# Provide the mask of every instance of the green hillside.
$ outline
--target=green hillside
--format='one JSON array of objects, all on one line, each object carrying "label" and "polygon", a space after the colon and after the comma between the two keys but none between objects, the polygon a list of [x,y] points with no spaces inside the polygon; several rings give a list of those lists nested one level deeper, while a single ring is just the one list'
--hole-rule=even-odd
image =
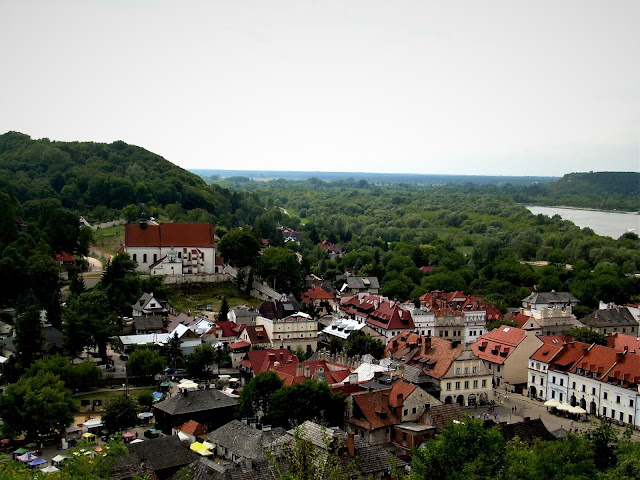
[{"label": "green hillside", "polygon": [[118,141],[109,144],[89,142],[56,142],[45,139],[33,140],[27,135],[15,131],[0,135],[0,187],[23,204],[32,200],[47,198],[59,199],[65,208],[82,213],[94,213],[98,220],[120,215],[120,210],[129,205],[145,204],[151,208],[172,205],[185,212],[202,209],[215,218],[201,219],[209,221],[230,215],[232,208],[232,199],[229,192],[217,186],[209,186],[199,177],[171,163],[160,156],[141,148]]}]

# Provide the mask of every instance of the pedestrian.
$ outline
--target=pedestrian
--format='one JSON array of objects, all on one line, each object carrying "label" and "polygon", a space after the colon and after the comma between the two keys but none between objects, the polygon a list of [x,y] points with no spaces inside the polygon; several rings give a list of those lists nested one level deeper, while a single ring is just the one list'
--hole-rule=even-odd
[{"label": "pedestrian", "polygon": [[514,413],[517,413],[517,406],[514,406]]},{"label": "pedestrian", "polygon": [[136,430],[135,435],[136,439],[138,439],[139,434]]}]

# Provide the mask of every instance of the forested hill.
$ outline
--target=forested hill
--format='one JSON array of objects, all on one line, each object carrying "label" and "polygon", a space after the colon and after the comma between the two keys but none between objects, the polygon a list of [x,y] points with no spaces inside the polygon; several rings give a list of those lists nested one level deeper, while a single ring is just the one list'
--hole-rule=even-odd
[{"label": "forested hill", "polygon": [[640,172],[586,172],[584,173],[571,173],[554,182],[543,185],[533,185],[519,189],[514,196],[515,200],[521,203],[528,203],[542,205],[564,205],[577,207],[603,209],[614,209],[630,211],[640,211]]},{"label": "forested hill", "polygon": [[110,214],[120,216],[120,212],[125,206],[145,204],[150,208],[176,205],[183,211],[203,211],[217,219],[229,216],[232,210],[232,196],[227,190],[215,185],[207,185],[200,177],[173,164],[160,156],[141,148],[117,141],[110,144],[87,142],[60,142],[43,139],[35,140],[24,134],[16,132],[8,132],[0,136],[0,189],[24,204],[32,200],[51,198],[60,200],[64,207],[83,214],[92,213],[96,219],[105,218]]},{"label": "forested hill", "polygon": [[552,195],[573,194],[598,195],[619,195],[633,197],[637,197],[640,193],[640,173],[636,172],[587,172],[585,173],[571,173],[566,175],[557,181],[547,185],[547,189]]}]

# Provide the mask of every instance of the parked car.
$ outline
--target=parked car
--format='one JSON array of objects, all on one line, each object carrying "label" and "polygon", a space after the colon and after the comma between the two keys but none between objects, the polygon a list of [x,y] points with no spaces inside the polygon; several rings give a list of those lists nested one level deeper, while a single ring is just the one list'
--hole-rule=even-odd
[{"label": "parked car", "polygon": [[158,430],[150,428],[150,429],[145,430],[143,434],[145,438],[155,438],[159,437],[161,432]]},{"label": "parked car", "polygon": [[206,307],[206,311],[212,312],[213,310],[212,306],[211,304],[207,304]]},{"label": "parked car", "polygon": [[119,356],[120,360],[125,361],[127,361],[129,359],[128,355],[124,354],[122,354]]}]

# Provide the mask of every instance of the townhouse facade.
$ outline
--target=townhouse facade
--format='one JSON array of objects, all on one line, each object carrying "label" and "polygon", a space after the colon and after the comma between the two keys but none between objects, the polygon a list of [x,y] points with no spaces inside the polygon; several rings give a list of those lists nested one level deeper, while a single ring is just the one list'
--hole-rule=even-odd
[{"label": "townhouse facade", "polygon": [[293,351],[299,349],[306,351],[310,349],[313,351],[317,351],[318,322],[309,315],[302,312],[298,312],[281,319],[272,319],[259,316],[256,320],[256,326],[260,326],[264,327],[266,334],[275,348],[282,348]]}]

